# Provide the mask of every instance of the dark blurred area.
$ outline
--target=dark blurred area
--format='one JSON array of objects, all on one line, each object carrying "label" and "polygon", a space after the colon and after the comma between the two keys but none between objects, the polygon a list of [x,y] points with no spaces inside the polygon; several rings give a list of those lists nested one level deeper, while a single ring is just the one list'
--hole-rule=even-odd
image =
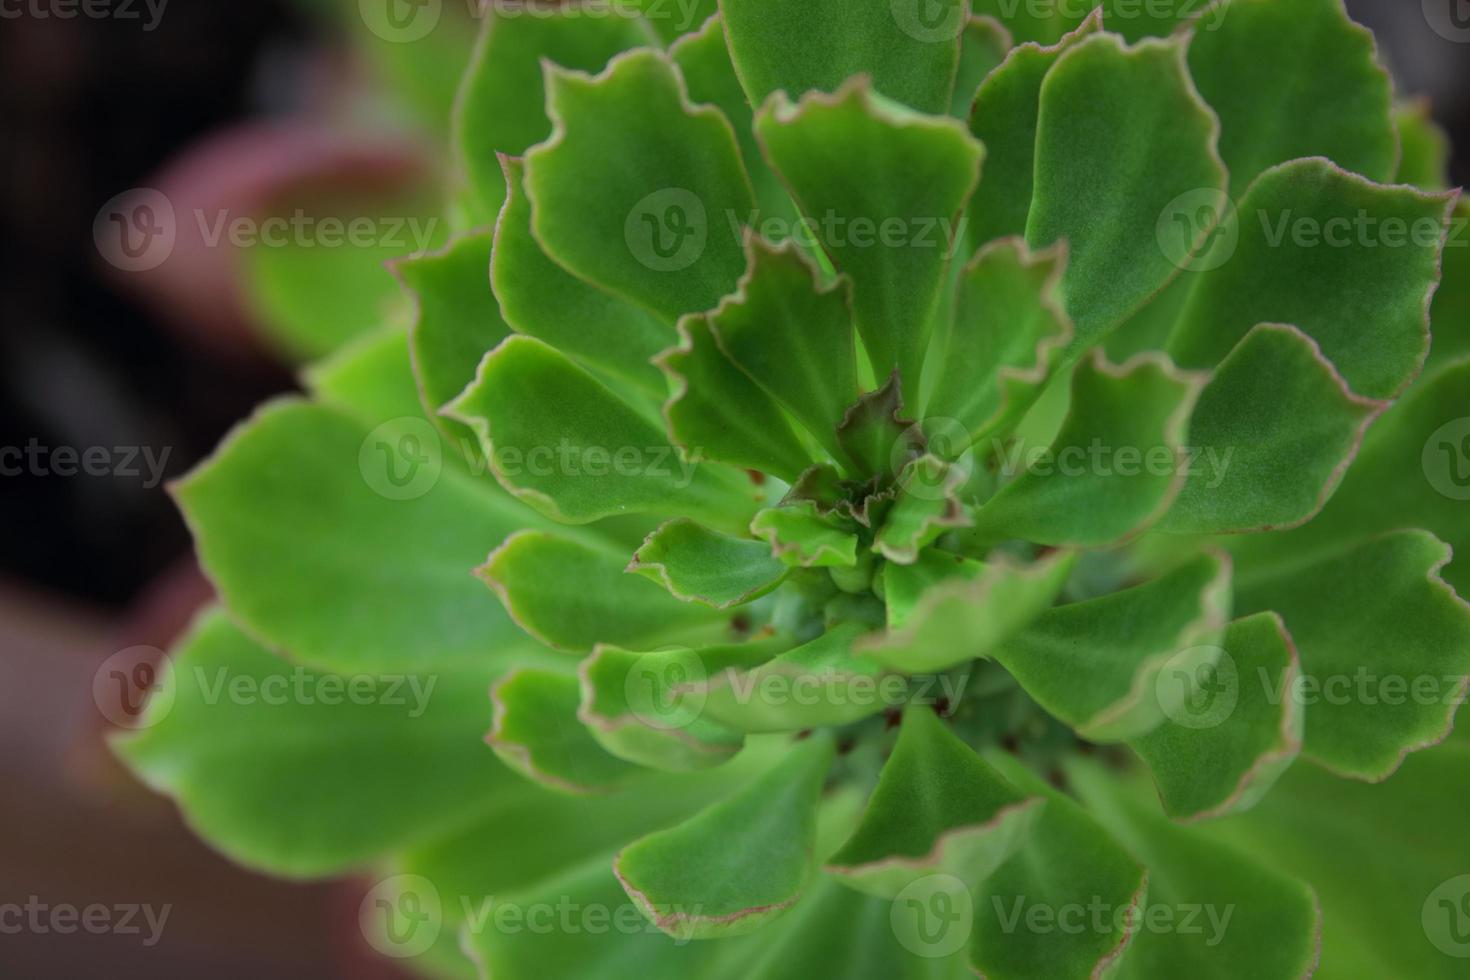
[{"label": "dark blurred area", "polygon": [[[106,724],[91,699],[92,673],[109,653],[138,644],[165,646],[209,593],[191,562],[188,534],[158,480],[186,473],[256,402],[294,386],[294,369],[261,338],[225,268],[191,273],[171,305],[142,294],[98,255],[92,224],[105,202],[125,189],[147,185],[191,147],[243,123],[277,148],[270,165],[284,170],[357,169],[355,151],[311,145],[299,124],[365,83],[332,22],[284,0],[126,5],[137,17],[55,16],[80,5],[54,0],[0,0],[0,428],[0,447],[105,447],[113,464],[110,475],[63,475],[61,460],[0,477],[0,779],[0,903],[170,904],[168,926],[150,946],[146,923],[140,935],[9,931],[0,916],[0,977],[305,978],[395,976],[369,956],[356,928],[357,884],[294,886],[247,874],[194,841],[169,804],[146,793],[117,768],[101,744]],[[1456,145],[1455,180],[1470,183],[1470,43],[1454,43],[1430,30],[1419,0],[1348,0],[1352,15],[1373,28],[1405,96],[1426,96]]]}]

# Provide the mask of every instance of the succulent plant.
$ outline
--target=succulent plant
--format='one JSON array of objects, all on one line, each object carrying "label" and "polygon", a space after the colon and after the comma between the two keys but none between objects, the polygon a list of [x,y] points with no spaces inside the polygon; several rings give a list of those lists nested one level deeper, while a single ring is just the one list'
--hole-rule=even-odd
[{"label": "succulent plant", "polygon": [[637,5],[492,6],[457,102],[455,240],[396,266],[416,310],[306,372],[307,395],[267,404],[175,490],[221,600],[173,655],[149,710],[117,748],[142,779],[176,798],[198,833],[246,865],[301,878],[374,867],[389,874],[362,905],[373,943],[430,974],[568,978],[1251,977],[1459,977],[1470,952],[1470,863],[1461,808],[1470,794],[1470,743],[1449,734],[1470,673],[1470,569],[1450,549],[1470,545],[1470,271],[1441,141],[1420,105],[1398,107],[1370,36],[1333,0],[1229,0],[1218,5],[935,3],[876,0],[723,0],[701,25],[671,23],[687,7],[653,0]]}]

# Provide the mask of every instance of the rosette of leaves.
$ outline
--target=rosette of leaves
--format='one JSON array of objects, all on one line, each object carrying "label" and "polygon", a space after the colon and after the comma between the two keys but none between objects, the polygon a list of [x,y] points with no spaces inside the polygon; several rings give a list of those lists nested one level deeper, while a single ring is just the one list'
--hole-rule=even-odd
[{"label": "rosette of leaves", "polygon": [[[1453,977],[1463,970],[1467,742],[1447,739],[1470,665],[1470,579],[1451,551],[1470,542],[1465,501],[1470,308],[1441,141],[1421,107],[1397,107],[1371,38],[1334,0],[1239,0],[1161,20],[1120,3],[1074,20],[976,0],[973,10],[862,0],[725,0],[700,24],[670,24],[667,4],[595,17],[584,7],[491,8],[457,103],[463,229],[444,251],[396,268],[418,309],[415,324],[355,343],[306,375],[309,394],[266,405],[175,490],[222,601],[173,655],[167,692],[119,751],[222,851],[254,867],[297,877],[382,868],[431,935],[377,942],[430,974],[580,978],[891,977]],[[358,697],[233,700],[218,679],[281,675]]]}]

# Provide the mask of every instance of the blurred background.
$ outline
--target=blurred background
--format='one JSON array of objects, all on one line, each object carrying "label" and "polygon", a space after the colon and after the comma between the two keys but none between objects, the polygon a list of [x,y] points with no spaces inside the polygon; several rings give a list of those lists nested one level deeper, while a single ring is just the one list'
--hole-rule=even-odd
[{"label": "blurred background", "polygon": [[[189,469],[257,402],[295,386],[295,366],[400,313],[397,286],[381,261],[443,240],[438,213],[454,80],[468,59],[475,27],[466,4],[447,3],[432,34],[412,44],[388,44],[365,28],[357,0],[263,0],[174,4],[159,0],[0,0],[0,506],[0,905],[169,905],[167,924],[156,938],[141,915],[137,934],[11,930],[0,915],[0,977],[388,978],[398,975],[368,952],[356,925],[362,882],[304,886],[265,879],[234,867],[193,840],[170,804],[139,787],[115,764],[102,743],[109,724],[92,696],[93,677],[108,656],[135,645],[166,647],[210,592],[191,560],[189,538],[163,486]],[[1469,4],[1458,0],[1347,0],[1353,16],[1374,29],[1404,98],[1424,96],[1456,147],[1455,180],[1470,183],[1470,43],[1453,43],[1429,27],[1428,3]],[[107,206],[121,191],[154,188],[182,214],[168,261],[155,263],[149,228],[110,227]],[[269,217],[311,221],[326,242],[328,222],[367,219],[370,235],[332,247],[251,244]]]}]

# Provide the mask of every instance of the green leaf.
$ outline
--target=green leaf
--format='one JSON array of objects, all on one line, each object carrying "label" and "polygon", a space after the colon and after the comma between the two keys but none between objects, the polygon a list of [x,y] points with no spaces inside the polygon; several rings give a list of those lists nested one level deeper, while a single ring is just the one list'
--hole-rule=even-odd
[{"label": "green leaf", "polygon": [[[1255,178],[1274,165],[1305,157],[1327,157],[1347,170],[1381,182],[1392,179],[1399,149],[1392,116],[1393,83],[1378,59],[1373,34],[1351,20],[1341,0],[1302,0],[1287,5],[1269,0],[1224,0],[1195,28],[1189,43],[1188,66],[1202,96],[1221,118],[1220,152],[1231,174],[1230,194],[1240,196]],[[1319,70],[1321,65],[1332,65],[1330,73]]]},{"label": "green leaf", "polygon": [[445,412],[475,430],[487,454],[492,471],[509,492],[562,523],[584,523],[623,513],[686,513],[726,524],[748,508],[734,479],[680,457],[656,425],[559,352],[533,338],[513,336],[484,358],[475,381]]},{"label": "green leaf", "polygon": [[1256,805],[1298,756],[1302,742],[1303,710],[1297,699],[1284,695],[1300,682],[1300,664],[1289,634],[1278,615],[1263,613],[1232,622],[1221,641],[1224,652],[1203,678],[1161,676],[1159,683],[1184,683],[1192,692],[1169,721],[1130,744],[1152,770],[1165,811],[1176,820],[1211,819]]},{"label": "green leaf", "polygon": [[774,508],[767,508],[757,513],[750,526],[751,533],[769,544],[773,556],[794,567],[852,567],[856,565],[858,538],[853,529],[841,526],[836,515],[822,515],[814,501],[793,501]]},{"label": "green leaf", "polygon": [[1435,368],[1470,354],[1470,201],[1461,199],[1452,215],[1450,236],[1442,256],[1443,272],[1439,289],[1435,294],[1431,309],[1432,346],[1427,364],[1429,368]]},{"label": "green leaf", "polygon": [[[1044,796],[1047,801],[1027,836],[1026,846],[997,872],[982,882],[974,898],[975,920],[970,952],[972,971],[991,980],[1086,980],[1109,976],[1125,956],[1137,934],[1149,891],[1150,873],[1070,798],[1050,788],[1010,755],[990,751],[985,758],[1022,792]],[[1076,927],[1076,910],[1101,907],[1107,912],[1098,921],[1090,918],[1080,932]]]},{"label": "green leaf", "polygon": [[[1470,360],[1459,361],[1421,379],[1372,426],[1357,459],[1320,515],[1305,526],[1280,534],[1255,536],[1231,542],[1245,578],[1261,570],[1283,569],[1320,559],[1375,534],[1410,526],[1432,531],[1462,555],[1470,555],[1470,529],[1464,518],[1470,457],[1462,442],[1470,428],[1463,420],[1470,401]],[[1443,577],[1463,595],[1470,595],[1470,562],[1460,560],[1445,568]]]},{"label": "green leaf", "polygon": [[641,49],[618,57],[596,78],[553,69],[548,76],[549,102],[556,127],[551,139],[526,153],[526,189],[532,201],[532,231],[554,260],[582,278],[640,304],[671,323],[684,314],[710,310],[733,289],[745,266],[742,240],[728,233],[724,223],[749,215],[756,205],[730,123],[715,107],[690,105],[679,72],[662,53]]},{"label": "green leaf", "polygon": [[1257,574],[1237,584],[1237,604],[1244,613],[1268,608],[1280,613],[1298,648],[1304,674],[1301,687],[1287,695],[1301,699],[1307,708],[1303,756],[1337,773],[1372,781],[1384,780],[1398,769],[1407,754],[1438,743],[1450,733],[1456,711],[1470,683],[1470,606],[1442,580],[1438,570],[1450,560],[1451,549],[1426,531],[1400,531],[1371,539],[1342,554],[1288,570]]},{"label": "green leaf", "polygon": [[885,765],[858,830],[823,869],[858,890],[892,899],[928,875],[949,874],[972,886],[990,875],[1024,845],[1026,836],[1045,803],[1044,797],[1021,793],[950,731],[929,705],[910,705],[904,712],[898,742]]},{"label": "green leaf", "polygon": [[[1063,52],[1042,82],[1035,152],[1035,186],[1025,237],[1034,249],[1067,239],[1070,257],[1061,290],[1077,331],[1070,349],[1074,357],[1094,344],[1166,286],[1179,271],[1156,240],[1159,217],[1179,196],[1204,189],[1223,192],[1228,176],[1215,148],[1219,125],[1194,88],[1184,62],[1182,40],[1148,40],[1127,48],[1116,35],[1103,33],[1082,39]],[[1161,142],[1154,126],[1166,126],[1169,138]]]},{"label": "green leaf", "polygon": [[588,652],[598,643],[631,644],[676,638],[697,627],[719,621],[707,608],[677,600],[644,578],[625,574],[623,557],[611,548],[598,548],[565,535],[536,531],[519,531],[509,536],[475,572],[496,593],[517,625],[539,641],[559,649]]},{"label": "green leaf", "polygon": [[1427,97],[1421,97],[1399,105],[1394,112],[1394,122],[1398,133],[1401,154],[1392,182],[1412,185],[1428,191],[1442,191],[1450,188],[1449,169],[1451,146],[1448,135],[1433,119],[1431,102]]},{"label": "green leaf", "polygon": [[[663,379],[650,361],[671,342],[673,331],[646,311],[570,274],[547,255],[531,231],[532,209],[524,188],[524,161],[501,157],[508,192],[495,232],[494,251],[489,264],[489,275],[507,322],[518,332],[536,338],[581,361],[632,382],[655,394],[663,393]],[[472,377],[479,360],[477,356],[461,391]],[[479,269],[479,287],[484,288],[485,266]]]},{"label": "green leaf", "polygon": [[[768,158],[787,183],[827,256],[852,279],[854,319],[877,378],[899,369],[907,402],[918,405],[918,383],[934,312],[961,229],[956,225],[979,178],[984,149],[958,120],[918,115],[874,93],[865,76],[858,76],[832,95],[813,94],[794,104],[783,94],[775,95],[757,115],[756,128]],[[806,45],[810,35],[799,35],[799,43]],[[882,3],[887,18],[889,3]]]},{"label": "green leaf", "polygon": [[607,753],[576,718],[581,696],[576,676],[540,669],[518,669],[501,678],[492,688],[493,724],[486,740],[506,766],[551,789],[579,795],[608,792],[639,770],[630,764]]},{"label": "green leaf", "polygon": [[578,716],[608,752],[626,760],[664,771],[681,772],[713,767],[730,760],[744,745],[743,735],[704,716],[697,688],[711,670],[731,664],[755,664],[771,658],[773,645],[759,642],[695,650],[683,646],[643,653],[600,644],[579,669],[582,686],[582,701]]},{"label": "green leaf", "polygon": [[440,252],[400,261],[390,266],[418,308],[409,336],[415,374],[425,413],[434,418],[440,408],[460,394],[473,379],[482,356],[510,333],[486,278],[491,258],[491,234],[480,232],[459,236]]},{"label": "green leaf", "polygon": [[1431,196],[1410,188],[1376,185],[1321,158],[1295,161],[1267,170],[1250,186],[1239,206],[1238,240],[1223,236],[1216,245],[1231,256],[1227,262],[1199,276],[1169,349],[1184,367],[1212,367],[1258,323],[1291,323],[1313,338],[1356,393],[1372,398],[1388,398],[1402,389],[1417,371],[1427,347],[1427,310],[1438,276],[1444,223],[1454,202],[1453,195]]},{"label": "green leaf", "polygon": [[787,910],[803,893],[813,873],[818,797],[834,754],[831,738],[818,734],[794,746],[786,759],[738,793],[676,827],[645,836],[621,852],[613,865],[629,896],[662,931],[681,940],[739,935],[753,930]]},{"label": "green leaf", "polygon": [[1137,922],[1140,927],[1118,974],[1122,978],[1210,976],[1225,967],[1229,975],[1264,980],[1303,980],[1315,974],[1320,951],[1322,916],[1318,896],[1310,886],[1280,871],[1279,865],[1256,852],[1223,845],[1193,829],[1177,827],[1162,817],[1152,805],[1130,796],[1118,775],[1090,762],[1077,761],[1066,770],[1092,815],[1151,870],[1148,902]]},{"label": "green leaf", "polygon": [[[1037,130],[1042,82],[1063,51],[1084,37],[1103,29],[1100,11],[1093,12],[1070,33],[1058,34],[1053,45],[1043,48],[1032,38],[1017,38],[1028,42],[1011,49],[1003,63],[986,78],[977,91],[969,117],[971,131],[986,147],[985,173],[971,200],[968,212],[970,242],[977,247],[999,238],[1024,235],[1033,195]],[[984,5],[984,0],[973,0],[978,12]]]},{"label": "green leaf", "polygon": [[924,450],[924,433],[917,423],[901,416],[905,403],[901,390],[899,370],[895,368],[881,388],[863,395],[848,409],[836,430],[836,437],[844,456],[855,464],[857,477],[871,480],[874,489],[880,489],[901,473],[906,465]]},{"label": "green leaf", "polygon": [[970,0],[973,15],[993,18],[1008,30],[1017,45],[1029,44],[1034,47],[1053,44],[1088,19],[1097,18],[1097,27],[1101,29],[1101,12],[1094,13],[1086,3],[1068,4],[1043,4],[1019,2],[1012,0]]},{"label": "green leaf", "polygon": [[1011,673],[1034,700],[1089,741],[1112,742],[1141,737],[1168,719],[1184,716],[1185,704],[1221,657],[1219,642],[1230,615],[1230,565],[1222,555],[1205,554],[1149,582],[1113,594],[1049,609],[992,655]]},{"label": "green leaf", "polygon": [[1013,44],[1010,32],[993,17],[971,17],[967,21],[960,38],[960,57],[949,114],[964,121],[969,119],[978,89],[987,76],[1004,61]]},{"label": "green leaf", "polygon": [[[896,626],[859,644],[858,653],[908,674],[937,672],[990,654],[1054,603],[1074,566],[1073,554],[1059,552],[1028,567],[1017,567],[1005,562],[968,563],[970,572],[923,590],[909,612]],[[911,574],[929,582],[932,569],[890,564],[885,569],[885,588],[892,591],[899,580]],[[966,564],[959,556],[939,556],[934,561]]]},{"label": "green leaf", "polygon": [[775,475],[791,482],[812,463],[777,404],[718,348],[709,317],[689,315],[678,323],[679,344],[658,355],[657,365],[665,374],[671,394],[663,409],[670,437],[680,446],[687,458],[712,460]]},{"label": "green leaf", "polygon": [[657,583],[680,601],[703,603],[718,609],[726,609],[749,602],[775,589],[789,573],[787,565],[772,555],[770,549],[760,541],[723,535],[683,518],[665,523],[651,533],[635,554],[627,569]]},{"label": "green leaf", "polygon": [[1062,307],[1058,289],[1066,263],[1065,245],[1034,255],[1019,238],[1000,240],[983,247],[961,274],[952,328],[926,414],[957,419],[974,439],[1009,430],[1041,395],[1072,335],[1072,325]]},{"label": "green leaf", "polygon": [[1180,495],[1159,526],[1167,532],[1204,534],[1267,530],[1304,524],[1318,513],[1337,488],[1357,452],[1367,428],[1386,405],[1354,395],[1311,338],[1291,326],[1263,324],[1253,328],[1222,363],[1204,389],[1190,422],[1191,463]]},{"label": "green leaf", "polygon": [[1045,450],[1020,443],[1003,448],[1002,465],[1012,474],[1024,460],[1025,468],[974,513],[975,533],[982,540],[1024,539],[1052,546],[1075,547],[1107,545],[1141,532],[1164,516],[1186,480],[1183,451],[1188,435],[1189,421],[1204,378],[1177,370],[1164,355],[1144,354],[1116,368],[1097,350],[1079,365],[1072,377],[1071,407],[1056,440]]},{"label": "green leaf", "polygon": [[913,564],[922,550],[950,529],[969,526],[970,519],[958,495],[968,475],[961,468],[948,465],[927,454],[909,464],[899,478],[899,493],[871,547],[893,563]]},{"label": "green leaf", "polygon": [[392,675],[322,673],[279,659],[248,638],[218,610],[204,613],[170,657],[168,698],[155,693],[137,731],[115,738],[112,746],[131,769],[151,787],[176,798],[192,827],[232,859],[279,876],[302,877],[332,874],[450,831],[487,807],[499,792],[518,782],[479,742],[486,721],[485,685],[506,656],[487,660],[482,649],[479,667]]},{"label": "green leaf", "polygon": [[458,163],[469,182],[474,219],[483,223],[493,222],[505,199],[506,185],[496,154],[520,155],[552,134],[552,120],[548,117],[543,76],[543,61],[566,68],[592,72],[601,70],[617,53],[650,42],[641,24],[625,16],[590,17],[573,8],[525,10],[492,4],[481,11],[482,23],[474,57],[460,85],[455,116],[455,148]]},{"label": "green leaf", "polygon": [[644,18],[664,41],[676,42],[692,31],[699,30],[702,23],[707,28],[710,21],[718,12],[717,0],[684,0],[678,4],[667,0],[630,0],[631,6],[639,10]]},{"label": "green leaf", "polygon": [[834,433],[845,412],[859,395],[851,306],[851,284],[843,278],[824,288],[818,271],[791,242],[776,247],[754,235],[747,241],[748,267],[734,295],[726,298],[708,318],[721,350],[769,394],[785,407],[836,460],[844,457]]},{"label": "green leaf", "polygon": [[[301,382],[317,402],[351,416],[364,426],[375,428],[389,422],[417,424],[425,415],[424,405],[416,379],[409,346],[409,338],[402,327],[391,326],[353,340],[328,357],[313,363],[301,372]],[[493,482],[482,484],[482,488],[499,493]]]},{"label": "green leaf", "polygon": [[[240,623],[255,637],[314,667],[345,670],[387,670],[478,661],[486,651],[518,635],[514,626],[469,574],[488,548],[516,528],[539,523],[535,516],[444,464],[439,434],[422,417],[402,419],[373,430],[336,409],[289,399],[270,403],[228,437],[213,456],[172,488],[193,534],[203,568]],[[385,565],[383,555],[398,556]]]},{"label": "green leaf", "polygon": [[854,76],[868,74],[878,92],[922,112],[941,114],[949,107],[959,59],[959,38],[969,15],[963,0],[940,0],[939,9],[889,0],[807,0],[799,5],[776,0],[720,0],[733,61],[752,105],[761,105],[777,90],[798,98],[810,91],[832,93]]}]

